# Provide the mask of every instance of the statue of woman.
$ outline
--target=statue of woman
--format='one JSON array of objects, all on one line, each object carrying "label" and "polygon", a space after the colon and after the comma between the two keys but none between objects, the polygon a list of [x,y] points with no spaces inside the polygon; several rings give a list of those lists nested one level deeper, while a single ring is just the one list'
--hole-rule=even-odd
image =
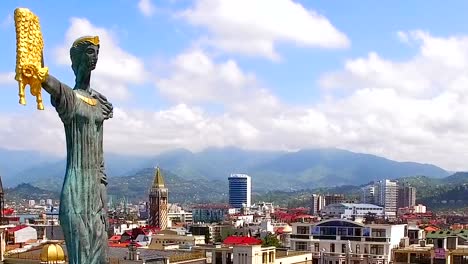
[{"label": "statue of woman", "polygon": [[67,157],[66,171],[61,196],[59,217],[65,240],[70,264],[98,264],[107,263],[107,252],[108,244],[107,229],[108,225],[107,214],[107,196],[106,192],[107,178],[104,170],[103,147],[103,121],[112,118],[113,107],[103,95],[90,88],[91,71],[95,69],[98,58],[99,48],[99,37],[81,37],[74,42],[70,50],[72,66],[76,79],[73,90],[50,75],[46,79],[41,85],[51,96],[51,101],[64,125],[66,135]]}]

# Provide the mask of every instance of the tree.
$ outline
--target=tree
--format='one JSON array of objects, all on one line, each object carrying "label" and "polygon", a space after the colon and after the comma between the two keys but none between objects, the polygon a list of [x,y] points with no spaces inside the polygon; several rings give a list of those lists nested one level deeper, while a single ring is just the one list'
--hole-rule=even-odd
[{"label": "tree", "polygon": [[272,234],[268,234],[262,241],[262,246],[272,246],[277,247],[277,248],[281,246],[281,244],[276,235]]}]

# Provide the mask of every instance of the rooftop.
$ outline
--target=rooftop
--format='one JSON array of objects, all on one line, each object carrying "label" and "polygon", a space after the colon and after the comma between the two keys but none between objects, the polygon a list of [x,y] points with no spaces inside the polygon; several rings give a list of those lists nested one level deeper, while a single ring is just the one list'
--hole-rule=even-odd
[{"label": "rooftop", "polygon": [[450,236],[458,236],[468,240],[468,229],[460,229],[458,230],[443,230],[433,231],[427,232],[426,237],[429,238],[444,238]]}]

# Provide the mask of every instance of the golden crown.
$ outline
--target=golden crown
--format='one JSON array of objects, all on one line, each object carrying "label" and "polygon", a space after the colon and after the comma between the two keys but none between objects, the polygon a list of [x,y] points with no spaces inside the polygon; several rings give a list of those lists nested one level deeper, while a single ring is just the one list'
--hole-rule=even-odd
[{"label": "golden crown", "polygon": [[83,36],[85,37],[81,37],[74,41],[73,46],[74,47],[75,47],[84,42],[89,42],[96,46],[99,45],[99,37],[97,36]]}]

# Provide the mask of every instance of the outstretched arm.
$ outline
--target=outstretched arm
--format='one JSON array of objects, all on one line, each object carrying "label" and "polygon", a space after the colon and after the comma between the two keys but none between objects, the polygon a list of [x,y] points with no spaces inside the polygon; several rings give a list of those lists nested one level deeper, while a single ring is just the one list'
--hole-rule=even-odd
[{"label": "outstretched arm", "polygon": [[42,87],[53,97],[59,97],[61,92],[60,90],[60,86],[63,84],[61,82],[51,75],[48,75],[48,76],[43,83],[42,81]]},{"label": "outstretched arm", "polygon": [[51,96],[51,103],[56,109],[60,117],[65,124],[69,122],[72,118],[74,114],[75,108],[75,94],[73,90],[69,87],[58,80],[54,76],[49,75],[42,84],[42,86]]}]

